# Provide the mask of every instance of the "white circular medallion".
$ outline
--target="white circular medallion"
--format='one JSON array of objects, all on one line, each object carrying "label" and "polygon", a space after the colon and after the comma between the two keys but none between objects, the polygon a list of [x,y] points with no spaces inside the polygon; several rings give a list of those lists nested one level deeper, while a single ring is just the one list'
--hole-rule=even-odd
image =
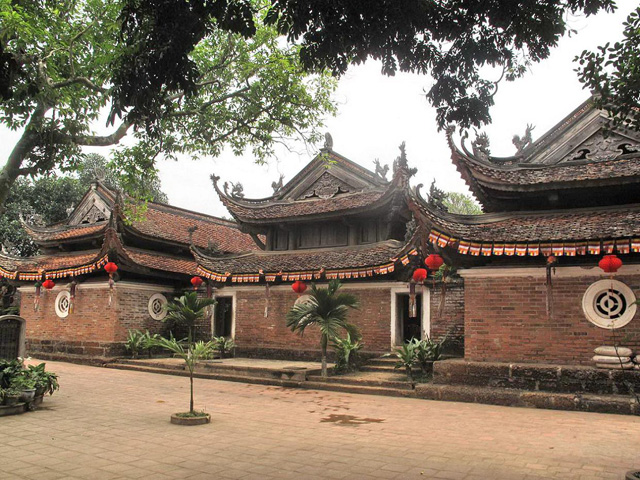
[{"label": "white circular medallion", "polygon": [[633,292],[628,286],[621,282],[616,280],[599,280],[588,287],[583,297],[582,306],[586,318],[592,323],[600,328],[615,329],[623,327],[631,321],[636,313],[637,305],[635,304],[636,298]]},{"label": "white circular medallion", "polygon": [[148,310],[149,314],[153,319],[158,320],[162,320],[167,316],[166,306],[168,302],[167,298],[163,294],[157,293],[149,298],[148,306]]},{"label": "white circular medallion", "polygon": [[311,296],[307,294],[308,295],[303,295],[297,298],[295,302],[294,301],[294,305],[298,305],[309,302],[310,301],[312,297]]},{"label": "white circular medallion", "polygon": [[58,317],[62,318],[66,318],[69,314],[70,304],[71,300],[69,291],[64,290],[59,292],[56,298],[55,303],[55,311]]}]

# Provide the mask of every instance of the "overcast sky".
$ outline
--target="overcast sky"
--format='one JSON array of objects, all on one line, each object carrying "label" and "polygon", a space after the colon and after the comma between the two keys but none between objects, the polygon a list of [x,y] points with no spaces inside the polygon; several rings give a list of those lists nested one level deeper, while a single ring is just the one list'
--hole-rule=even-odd
[{"label": "overcast sky", "polygon": [[[431,79],[425,76],[404,74],[388,77],[381,75],[379,63],[371,62],[362,66],[352,67],[340,81],[335,97],[339,105],[337,116],[326,119],[326,129],[333,137],[335,151],[371,170],[376,157],[389,165],[398,155],[400,142],[406,142],[409,165],[419,168],[413,184],[422,183],[428,186],[434,178],[441,189],[468,193],[468,189],[451,163],[445,133],[436,131],[435,111],[426,101],[423,90],[428,89]],[[527,76],[512,83],[502,82],[495,98],[496,106],[490,111],[494,122],[484,129],[489,135],[492,154],[502,156],[516,153],[511,140],[514,134],[522,135],[528,123],[534,124],[533,139],[537,139],[589,96],[577,80],[573,58],[585,49],[594,49],[599,45],[620,39],[624,19],[638,3],[634,1],[620,1],[616,14],[601,14],[593,18],[576,17],[570,19],[570,25],[579,32],[562,40],[549,59],[533,66]],[[242,181],[245,195],[251,199],[272,195],[271,183],[283,173],[285,183],[309,162],[317,150],[293,154],[283,150],[265,166],[256,165],[250,155],[238,157],[226,152],[218,158],[195,161],[185,158],[177,162],[161,160],[158,165],[163,188],[173,205],[219,216],[229,215],[217,197],[208,176],[215,172],[224,181]],[[0,153],[5,159],[16,140],[16,135],[2,131]],[[105,150],[92,150],[108,155]]]}]

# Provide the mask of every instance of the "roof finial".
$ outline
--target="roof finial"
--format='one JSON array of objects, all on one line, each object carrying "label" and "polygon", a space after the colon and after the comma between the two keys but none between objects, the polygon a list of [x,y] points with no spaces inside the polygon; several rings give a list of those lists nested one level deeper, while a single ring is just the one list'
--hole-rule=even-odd
[{"label": "roof finial", "polygon": [[283,182],[284,174],[280,174],[279,181],[277,182],[272,182],[271,187],[272,185],[273,193],[274,195],[278,193],[282,188],[283,186]]},{"label": "roof finial", "polygon": [[512,139],[512,143],[516,146],[517,152],[518,154],[522,153],[525,148],[532,144],[532,138],[531,133],[535,127],[531,124],[527,124],[526,130],[524,135],[522,138],[518,135],[514,135]]},{"label": "roof finial", "polygon": [[325,135],[325,141],[324,146],[323,148],[327,150],[333,150],[333,140],[331,134],[328,132],[326,132]]}]

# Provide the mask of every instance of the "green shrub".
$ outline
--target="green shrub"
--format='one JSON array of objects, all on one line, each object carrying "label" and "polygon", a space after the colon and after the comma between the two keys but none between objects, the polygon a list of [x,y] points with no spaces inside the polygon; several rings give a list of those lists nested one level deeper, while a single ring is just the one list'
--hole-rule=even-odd
[{"label": "green shrub", "polygon": [[351,335],[347,332],[346,338],[334,338],[332,342],[336,354],[336,358],[334,370],[337,372],[347,372],[357,370],[358,366],[358,351],[364,346],[358,339],[352,340]]},{"label": "green shrub", "polygon": [[221,358],[225,358],[225,355],[235,349],[236,345],[233,339],[222,336],[215,337],[215,335],[212,340],[214,346],[214,350],[218,352]]}]

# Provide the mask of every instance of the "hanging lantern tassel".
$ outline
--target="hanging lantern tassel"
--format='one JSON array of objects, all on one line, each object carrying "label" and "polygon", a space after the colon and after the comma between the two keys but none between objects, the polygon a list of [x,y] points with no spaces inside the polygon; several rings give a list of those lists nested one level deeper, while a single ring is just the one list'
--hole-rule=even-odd
[{"label": "hanging lantern tassel", "polygon": [[69,314],[73,314],[74,310],[74,306],[76,294],[76,289],[77,283],[75,279],[71,282],[70,287],[70,295]]},{"label": "hanging lantern tassel", "polygon": [[264,314],[264,318],[267,318],[269,313],[270,293],[270,284],[266,282],[265,291],[265,303]]},{"label": "hanging lantern tassel", "polygon": [[548,319],[551,319],[553,316],[553,300],[552,277],[552,273],[555,274],[557,260],[555,256],[551,255],[547,257],[546,268],[546,280],[545,284],[546,288],[546,311]]},{"label": "hanging lantern tassel", "polygon": [[416,318],[417,314],[416,297],[416,291],[415,289],[416,285],[414,282],[410,282],[409,286],[409,290],[410,294],[409,297],[409,317],[412,318]]},{"label": "hanging lantern tassel", "polygon": [[114,273],[118,270],[118,266],[113,262],[108,262],[104,267],[105,271],[109,274],[109,297],[108,306],[110,307],[112,304],[112,299],[114,282],[113,277]]},{"label": "hanging lantern tassel", "polygon": [[445,265],[442,269],[441,288],[441,294],[439,310],[438,315],[440,318],[443,316],[444,310],[446,303],[446,298],[447,276],[447,271],[449,267]]},{"label": "hanging lantern tassel", "polygon": [[38,280],[35,284],[34,308],[34,311],[38,311],[41,293],[41,289],[42,283]]}]

